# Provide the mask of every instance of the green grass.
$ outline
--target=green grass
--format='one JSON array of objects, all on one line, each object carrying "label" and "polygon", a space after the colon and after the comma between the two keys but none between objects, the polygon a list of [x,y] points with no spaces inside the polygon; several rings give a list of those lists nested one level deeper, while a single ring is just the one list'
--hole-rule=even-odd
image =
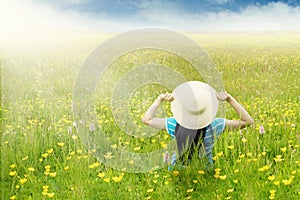
[{"label": "green grass", "polygon": [[[210,172],[205,170],[205,161],[195,158],[187,168],[168,171],[167,167],[148,173],[124,173],[99,163],[93,155],[93,150],[88,150],[83,146],[73,124],[72,102],[73,86],[81,65],[92,50],[109,36],[93,35],[82,36],[72,44],[54,46],[50,49],[34,48],[15,51],[2,51],[1,60],[1,93],[2,97],[1,112],[1,199],[15,198],[20,199],[92,199],[273,199],[300,199],[300,155],[299,151],[300,133],[299,77],[300,71],[300,34],[292,33],[238,34],[187,34],[205,48],[215,62],[221,74],[226,90],[245,106],[255,121],[255,126],[240,131],[226,132],[220,137],[214,149],[215,167],[219,172]],[[129,151],[140,152],[149,152],[163,148],[163,144],[167,143],[171,140],[163,130],[149,138],[139,139],[127,135],[119,127],[115,126],[110,100],[113,87],[126,72],[141,64],[151,61],[157,64],[171,65],[173,69],[184,75],[189,80],[202,80],[190,65],[180,58],[161,51],[144,50],[131,53],[122,57],[110,66],[102,78],[103,84],[97,88],[96,111],[100,123],[112,143]],[[170,91],[166,88],[158,85],[146,85],[136,90],[129,100],[130,112],[135,126],[129,128],[133,133],[141,131],[144,125],[139,121],[149,105],[162,92]],[[170,115],[170,107],[168,103],[164,103],[158,115]],[[237,118],[235,112],[227,105],[226,118]],[[260,135],[259,126],[265,127],[265,133]],[[276,190],[275,195],[271,195],[272,190]]]}]

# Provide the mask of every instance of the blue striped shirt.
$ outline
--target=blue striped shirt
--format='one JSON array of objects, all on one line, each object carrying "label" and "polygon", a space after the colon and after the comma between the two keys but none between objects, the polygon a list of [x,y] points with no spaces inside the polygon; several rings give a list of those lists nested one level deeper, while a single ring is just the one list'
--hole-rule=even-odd
[{"label": "blue striped shirt", "polygon": [[[211,132],[210,129],[208,129],[206,131],[204,139],[204,144],[200,150],[199,157],[203,157],[206,155],[210,163],[213,163],[212,154],[213,149],[215,141],[215,137],[216,139],[224,132],[225,126],[225,119],[223,118],[217,118],[211,123],[212,130]],[[177,122],[174,117],[168,117],[170,118],[166,118],[165,122],[167,131],[172,138],[174,139],[175,137],[175,130]]]}]

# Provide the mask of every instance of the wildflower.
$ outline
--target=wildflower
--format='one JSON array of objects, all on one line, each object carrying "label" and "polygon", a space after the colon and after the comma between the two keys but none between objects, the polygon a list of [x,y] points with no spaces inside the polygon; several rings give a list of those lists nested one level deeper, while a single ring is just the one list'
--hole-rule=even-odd
[{"label": "wildflower", "polygon": [[28,159],[28,156],[25,157],[21,159],[24,161]]},{"label": "wildflower", "polygon": [[199,180],[193,180],[193,182],[195,185],[198,181]]},{"label": "wildflower", "polygon": [[167,185],[170,183],[167,181],[165,181],[164,184]]},{"label": "wildflower", "polygon": [[15,171],[11,171],[10,173],[9,171],[9,176],[16,176],[17,174],[17,172]]},{"label": "wildflower", "polygon": [[275,194],[276,192],[276,190],[270,190],[270,194]]},{"label": "wildflower", "polygon": [[17,190],[18,189],[20,188],[20,185],[17,185],[15,186]]},{"label": "wildflower", "polygon": [[193,191],[192,187],[191,189],[188,189],[187,192],[188,193],[194,192]]},{"label": "wildflower", "polygon": [[235,183],[237,183],[239,181],[236,179],[232,181]]},{"label": "wildflower", "polygon": [[110,178],[106,178],[102,180],[104,180],[104,182],[109,183],[110,182]]},{"label": "wildflower", "polygon": [[53,198],[54,197],[54,193],[47,193],[47,195],[49,198]]},{"label": "wildflower", "polygon": [[239,172],[239,169],[235,169],[234,172],[235,174]]},{"label": "wildflower", "polygon": [[36,170],[32,167],[29,167],[28,170],[30,172],[34,172]]},{"label": "wildflower", "polygon": [[228,188],[227,193],[230,193],[234,191],[234,189],[229,189]]},{"label": "wildflower", "polygon": [[135,164],[134,163],[134,160],[130,160],[127,162],[131,165]]},{"label": "wildflower", "polygon": [[202,170],[200,170],[199,169],[198,174],[201,174],[202,175],[206,173]]},{"label": "wildflower", "polygon": [[106,175],[105,174],[104,172],[100,172],[98,175],[98,177],[102,178]]},{"label": "wildflower", "polygon": [[65,144],[61,142],[56,144],[59,145],[57,146],[63,147],[64,145]]},{"label": "wildflower", "polygon": [[263,135],[264,133],[265,135],[265,130],[263,126],[261,124],[259,131],[259,133]]},{"label": "wildflower", "polygon": [[93,132],[95,131],[95,127],[92,121],[90,124],[90,131]]},{"label": "wildflower", "polygon": [[47,150],[47,153],[51,154],[51,152],[52,154],[54,150],[52,149],[54,148]]},{"label": "wildflower", "polygon": [[221,176],[219,176],[220,181],[221,180],[225,180],[227,176],[225,175]]},{"label": "wildflower", "polygon": [[243,143],[246,143],[247,141],[247,139],[243,137],[242,140]]},{"label": "wildflower", "polygon": [[11,164],[10,167],[12,169],[16,168],[16,164]]},{"label": "wildflower", "polygon": [[280,181],[275,181],[273,182],[276,186],[280,185]]},{"label": "wildflower", "polygon": [[231,196],[229,196],[224,199],[228,200],[231,199]]},{"label": "wildflower", "polygon": [[10,200],[15,200],[16,199],[16,195],[12,196],[11,195]]},{"label": "wildflower", "polygon": [[44,167],[46,171],[50,171],[51,166],[49,165],[47,165]]},{"label": "wildflower", "polygon": [[283,158],[282,160],[282,155],[278,155],[274,158],[275,162],[280,162],[284,160]]},{"label": "wildflower", "polygon": [[42,185],[42,189],[45,191],[48,191],[49,187],[48,185],[44,185],[43,187]]},{"label": "wildflower", "polygon": [[46,152],[47,153],[43,153],[42,156],[43,157],[45,158],[48,157],[49,154]]},{"label": "wildflower", "polygon": [[267,179],[271,181],[272,181],[276,178],[275,177],[273,174],[271,177],[270,175]]},{"label": "wildflower", "polygon": [[111,179],[115,182],[121,182],[121,181],[123,177],[121,174],[120,176],[111,177],[113,178]]},{"label": "wildflower", "polygon": [[290,180],[282,180],[282,183],[285,185],[290,185],[292,183],[293,179],[288,179]]},{"label": "wildflower", "polygon": [[287,148],[288,147],[284,147],[279,149],[284,153],[286,152]]},{"label": "wildflower", "polygon": [[52,177],[54,177],[58,174],[55,172],[51,173],[48,174]]},{"label": "wildflower", "polygon": [[216,154],[220,157],[224,155],[224,153],[222,152],[220,152]]},{"label": "wildflower", "polygon": [[293,175],[297,174],[296,173],[296,170],[295,170],[290,173]]},{"label": "wildflower", "polygon": [[157,180],[153,180],[153,183],[157,183]]},{"label": "wildflower", "polygon": [[227,146],[228,149],[233,150],[234,148],[234,146]]},{"label": "wildflower", "polygon": [[262,152],[261,154],[262,156],[266,156],[266,152]]},{"label": "wildflower", "polygon": [[72,139],[75,140],[77,139],[77,136],[76,135],[72,135]]},{"label": "wildflower", "polygon": [[239,154],[239,158],[241,158],[241,159],[245,157],[245,154],[241,154],[240,156]]},{"label": "wildflower", "polygon": [[137,151],[141,149],[141,148],[142,147],[138,146],[134,148],[134,151]]},{"label": "wildflower", "polygon": [[173,173],[173,174],[175,177],[179,175],[179,171],[174,170]]},{"label": "wildflower", "polygon": [[147,193],[149,193],[153,192],[153,188],[149,189],[148,188]]},{"label": "wildflower", "polygon": [[19,180],[19,181],[21,185],[25,183],[26,181],[27,183],[27,178],[23,178]]},{"label": "wildflower", "polygon": [[65,166],[63,169],[66,171],[69,170],[69,166]]}]

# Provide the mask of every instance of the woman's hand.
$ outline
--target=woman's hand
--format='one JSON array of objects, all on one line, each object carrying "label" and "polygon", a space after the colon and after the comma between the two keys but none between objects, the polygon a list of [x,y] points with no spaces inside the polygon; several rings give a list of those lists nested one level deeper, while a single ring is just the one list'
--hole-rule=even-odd
[{"label": "woman's hand", "polygon": [[220,92],[216,94],[218,100],[223,101],[228,101],[231,97],[232,96],[225,91],[221,92]]},{"label": "woman's hand", "polygon": [[167,101],[172,102],[174,100],[174,96],[173,95],[169,93],[164,93],[166,94],[161,94],[159,97],[161,101]]}]

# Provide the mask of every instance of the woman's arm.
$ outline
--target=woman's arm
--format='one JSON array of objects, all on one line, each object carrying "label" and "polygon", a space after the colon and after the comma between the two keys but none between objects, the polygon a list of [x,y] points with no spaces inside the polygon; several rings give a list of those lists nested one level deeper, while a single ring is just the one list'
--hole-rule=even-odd
[{"label": "woman's arm", "polygon": [[226,128],[233,130],[245,128],[247,126],[254,124],[254,120],[253,119],[249,114],[244,107],[237,102],[236,99],[226,92],[221,92],[217,94],[217,98],[222,101],[224,101],[226,100],[234,109],[239,116],[240,118],[240,120],[230,120],[226,119]]},{"label": "woman's arm", "polygon": [[172,94],[167,93],[165,94],[161,94],[153,103],[148,109],[142,119],[142,122],[152,127],[159,129],[166,129],[165,124],[165,118],[155,118],[155,115],[157,110],[161,103],[165,100],[170,102],[174,100],[174,98]]}]

